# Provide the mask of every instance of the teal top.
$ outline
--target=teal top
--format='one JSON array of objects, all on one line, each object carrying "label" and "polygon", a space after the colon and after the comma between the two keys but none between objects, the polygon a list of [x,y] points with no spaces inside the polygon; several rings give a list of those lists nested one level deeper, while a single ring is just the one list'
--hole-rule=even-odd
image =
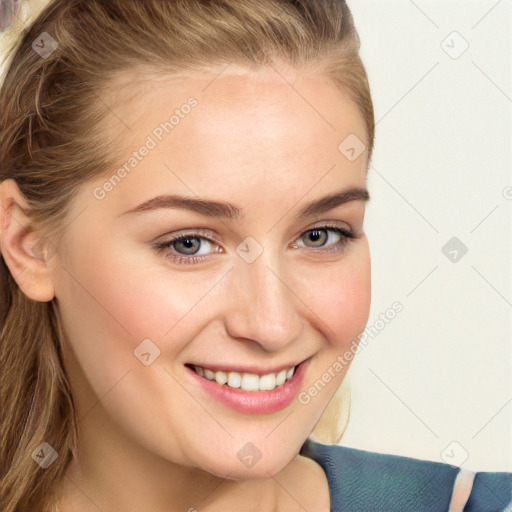
[{"label": "teal top", "polygon": [[[308,439],[301,448],[300,454],[316,461],[325,471],[329,486],[332,512],[448,512],[455,479],[460,468],[448,464],[395,455],[383,454],[347,447],[321,444]],[[512,512],[512,473],[504,472],[476,472],[470,496],[464,508],[464,512]]]}]

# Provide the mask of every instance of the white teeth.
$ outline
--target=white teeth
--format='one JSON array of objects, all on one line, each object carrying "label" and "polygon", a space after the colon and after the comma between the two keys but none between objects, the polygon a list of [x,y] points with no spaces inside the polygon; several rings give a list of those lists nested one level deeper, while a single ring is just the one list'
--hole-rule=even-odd
[{"label": "white teeth", "polygon": [[288,380],[292,378],[295,372],[295,367],[275,373],[271,373],[261,376],[250,373],[229,372],[221,371],[213,371],[207,368],[193,366],[194,370],[201,376],[209,380],[217,382],[220,385],[224,385],[236,389],[241,389],[245,391],[270,391],[283,384]]},{"label": "white teeth", "polygon": [[228,378],[227,384],[229,387],[236,388],[234,389],[240,388],[241,384],[241,376],[242,375],[237,372],[230,372]]},{"label": "white teeth", "polygon": [[226,383],[228,381],[228,377],[226,373],[222,371],[219,371],[215,372],[215,380],[218,384],[222,385]]},{"label": "white teeth", "polygon": [[276,376],[275,382],[276,380],[276,386],[278,386],[282,385],[286,381],[287,371],[285,370],[281,370]]},{"label": "white teeth", "polygon": [[254,374],[249,374],[245,373],[247,374],[243,374],[240,387],[245,391],[258,391],[259,389],[259,376]]},{"label": "white teeth", "polygon": [[276,375],[274,374],[269,374],[267,375],[261,376],[259,379],[259,389],[262,390],[273,390],[276,386]]}]

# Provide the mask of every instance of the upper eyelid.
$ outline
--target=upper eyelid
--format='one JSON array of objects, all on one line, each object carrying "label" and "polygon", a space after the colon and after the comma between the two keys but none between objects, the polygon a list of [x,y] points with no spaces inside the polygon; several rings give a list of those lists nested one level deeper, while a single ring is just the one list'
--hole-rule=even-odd
[{"label": "upper eyelid", "polygon": [[[168,234],[169,240],[175,240],[176,238],[187,237],[187,236],[201,238],[211,238],[212,241],[221,243],[221,238],[219,237],[211,230],[207,228],[190,228],[190,230],[184,229],[179,231],[183,233],[177,234]],[[339,225],[339,221],[320,221],[310,226],[302,229],[296,236],[297,237],[313,229],[339,229],[352,232],[352,228],[345,221],[346,227]],[[168,235],[162,235],[164,239]]]},{"label": "upper eyelid", "polygon": [[[211,234],[211,230],[203,228],[191,228],[190,231],[186,230],[180,230],[184,233],[170,236],[168,239],[164,239],[160,242],[156,242],[157,244],[162,245],[170,244],[171,243],[187,237],[203,239],[212,243],[220,244],[221,240],[215,235],[205,234],[205,231]],[[330,221],[323,221],[323,223],[313,225],[302,230],[299,234],[295,236],[293,240],[296,240],[306,233],[314,229],[337,230],[347,231],[348,233],[352,234],[352,229],[349,227],[346,228],[339,226],[337,222]]]}]

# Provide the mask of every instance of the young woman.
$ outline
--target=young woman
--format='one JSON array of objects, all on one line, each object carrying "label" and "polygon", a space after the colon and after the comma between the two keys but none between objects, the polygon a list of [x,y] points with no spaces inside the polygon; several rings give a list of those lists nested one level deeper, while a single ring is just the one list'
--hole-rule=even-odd
[{"label": "young woman", "polygon": [[510,473],[466,473],[450,465],[335,446],[347,414],[346,374],[368,318],[370,303],[370,254],[362,223],[369,194],[365,182],[374,140],[373,108],[366,74],[358,53],[358,39],[348,7],[340,0],[52,0],[26,29],[12,53],[0,94],[0,197],[2,397],[2,505],[5,512],[48,511],[278,511],[505,510],[510,501]]}]

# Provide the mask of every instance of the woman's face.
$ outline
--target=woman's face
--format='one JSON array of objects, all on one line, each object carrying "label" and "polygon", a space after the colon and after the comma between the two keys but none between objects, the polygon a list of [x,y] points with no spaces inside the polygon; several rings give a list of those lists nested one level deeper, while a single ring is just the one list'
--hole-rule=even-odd
[{"label": "woman's face", "polygon": [[[355,105],[326,80],[312,75],[266,69],[255,72],[229,66],[175,80],[153,79],[130,84],[130,100],[103,99],[112,109],[109,137],[126,156],[114,170],[82,187],[69,213],[69,223],[58,243],[53,265],[54,288],[66,336],[64,356],[78,410],[80,443],[82,447],[102,443],[113,451],[123,443],[158,460],[200,468],[219,476],[233,478],[264,477],[277,472],[294,458],[345,375],[348,365],[335,364],[366,325],[370,304],[370,255],[363,229],[367,152],[359,154],[366,139],[364,122]],[[283,384],[287,370],[297,366],[294,376]],[[343,203],[343,192],[360,188]]]}]

